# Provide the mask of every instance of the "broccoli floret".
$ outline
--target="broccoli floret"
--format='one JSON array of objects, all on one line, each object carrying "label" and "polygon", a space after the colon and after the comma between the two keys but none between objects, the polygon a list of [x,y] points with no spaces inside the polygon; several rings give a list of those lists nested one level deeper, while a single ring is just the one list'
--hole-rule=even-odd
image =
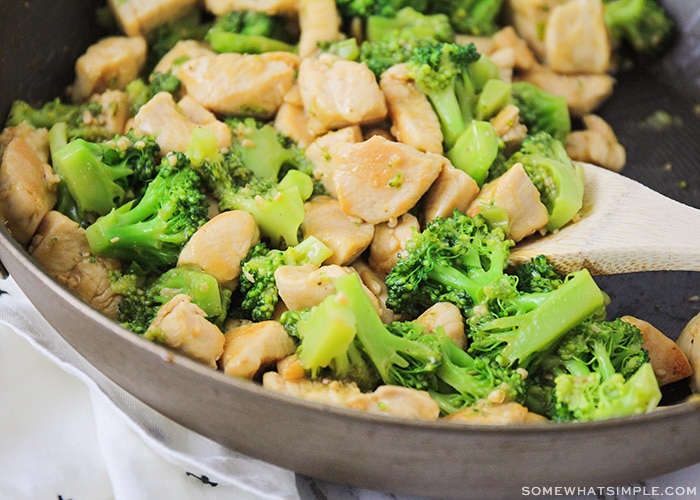
[{"label": "broccoli floret", "polygon": [[176,96],[181,87],[181,81],[174,73],[168,72],[164,73],[158,72],[154,72],[148,82],[142,78],[138,78],[128,83],[125,89],[129,102],[129,110],[131,116],[135,116],[140,108],[159,92],[167,92]]},{"label": "broccoli floret", "polygon": [[546,132],[554,138],[560,141],[565,141],[571,130],[571,121],[566,98],[554,95],[528,82],[514,82],[511,87],[513,103],[520,109],[519,116],[521,123],[527,126],[529,135],[533,135],[541,131]]},{"label": "broccoli floret", "polygon": [[169,153],[163,160],[156,177],[149,183],[140,199],[132,200],[102,216],[86,229],[86,234],[92,253],[129,262],[137,262],[145,269],[161,269],[173,266],[177,261],[181,249],[198,228],[207,220],[208,204],[206,197],[200,190],[201,180],[199,174],[191,168],[189,161],[183,153]]},{"label": "broccoli floret", "polygon": [[560,287],[564,282],[564,276],[560,275],[553,265],[547,259],[543,254],[532,258],[529,262],[520,265],[514,272],[518,279],[517,286],[518,291],[524,293],[539,293],[552,291]]},{"label": "broccoli floret", "polygon": [[276,305],[279,301],[278,290],[275,280],[274,273],[281,265],[301,265],[309,263],[318,266],[332,254],[331,250],[317,238],[309,236],[295,246],[290,247],[285,250],[272,249],[263,242],[253,246],[246,257],[241,263],[241,275],[239,285],[240,307],[243,317],[255,321],[262,321],[271,319]]},{"label": "broccoli floret", "polygon": [[630,50],[633,57],[647,60],[656,58],[660,55],[670,46],[676,35],[676,27],[674,22],[659,3],[655,0],[604,0],[604,7],[605,22],[609,30],[614,46]]},{"label": "broccoli floret", "polygon": [[337,0],[336,2],[339,12],[345,19],[354,18],[366,18],[373,15],[387,16],[388,17],[396,15],[402,8],[409,7],[419,12],[427,12],[430,2],[427,0]]},{"label": "broccoli floret", "polygon": [[583,205],[584,179],[582,169],[571,161],[562,143],[545,132],[539,132],[533,135],[528,135],[522,142],[520,149],[508,159],[507,165],[522,164],[526,173],[538,189],[542,203],[546,206],[549,214],[548,230],[552,231],[562,227],[576,215]]},{"label": "broccoli floret", "polygon": [[370,42],[377,42],[389,39],[410,40],[416,40],[429,38],[441,42],[454,42],[455,34],[446,15],[442,14],[424,14],[410,7],[405,7],[392,16],[372,15],[367,18],[366,27],[366,40]]},{"label": "broccoli floret", "polygon": [[340,40],[331,40],[318,42],[317,45],[320,51],[337,56],[348,61],[359,61],[361,52],[356,38],[351,37]]},{"label": "broccoli floret", "polygon": [[[444,301],[456,304],[467,318],[474,307],[485,305],[494,290],[503,286],[512,287],[513,278],[506,275],[505,270],[513,241],[506,238],[502,229],[489,227],[485,218],[479,214],[472,218],[460,212],[456,212],[450,217],[435,219],[427,224],[423,231],[414,235],[407,243],[399,259],[386,278],[388,296],[386,303],[394,312],[412,318],[416,317],[433,304]],[[509,283],[500,284],[504,280]]]},{"label": "broccoli floret", "polygon": [[407,39],[390,38],[381,41],[375,42],[364,41],[360,46],[360,61],[364,63],[375,75],[379,79],[382,73],[394,65],[406,62],[410,57],[416,47],[426,44],[434,43],[431,39],[423,39],[419,40]]},{"label": "broccoli floret", "polygon": [[503,0],[443,0],[436,2],[432,2],[431,11],[445,14],[449,19],[454,29],[459,33],[480,36],[490,36],[498,30],[499,26],[498,22],[503,4]]},{"label": "broccoli floret", "polygon": [[171,21],[161,24],[148,34],[148,48],[147,61],[144,68],[144,73],[149,74],[166,53],[172,49],[177,42],[184,40],[196,40],[203,41],[208,31],[211,27],[213,23],[204,13],[202,9],[192,9],[188,14]]},{"label": "broccoli floret", "polygon": [[288,20],[281,16],[276,16],[261,12],[242,10],[233,10],[219,17],[208,31],[205,38],[213,50],[220,53],[228,52],[256,54],[275,51],[294,52],[296,48],[288,28]]},{"label": "broccoli floret", "polygon": [[656,378],[650,364],[648,351],[643,347],[643,336],[635,325],[618,318],[611,321],[592,319],[582,322],[565,335],[555,350],[544,358],[532,375],[533,384],[537,383],[545,391],[550,391],[543,408],[550,418],[560,421],[589,421],[645,413],[655,407],[660,400],[661,394]]},{"label": "broccoli floret", "polygon": [[110,137],[114,134],[104,126],[101,116],[103,112],[102,104],[93,101],[77,104],[64,103],[59,97],[39,107],[35,108],[25,101],[17,100],[12,103],[6,122],[7,127],[15,126],[25,121],[35,128],[45,128],[49,129],[57,123],[66,123],[66,128],[65,132],[68,140],[80,138],[90,141],[99,141]]}]

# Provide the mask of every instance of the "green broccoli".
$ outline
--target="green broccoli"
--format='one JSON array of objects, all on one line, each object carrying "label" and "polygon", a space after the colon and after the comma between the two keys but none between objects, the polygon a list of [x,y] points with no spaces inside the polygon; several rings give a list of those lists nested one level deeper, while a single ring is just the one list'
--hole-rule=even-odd
[{"label": "green broccoli", "polygon": [[453,166],[463,171],[473,178],[480,187],[486,182],[491,168],[502,153],[505,147],[504,141],[498,135],[494,127],[489,121],[479,120],[471,120],[464,127],[463,131],[457,138],[451,148],[445,152],[445,156],[449,159]]},{"label": "green broccoli", "polygon": [[654,59],[663,53],[672,43],[677,32],[675,23],[666,12],[662,5],[655,0],[604,0],[604,10],[605,22],[609,31],[614,45],[617,49],[630,50],[633,57],[646,60]]},{"label": "green broccoli", "polygon": [[553,265],[547,259],[544,255],[533,257],[530,261],[520,265],[514,273],[518,279],[517,286],[518,291],[525,293],[533,293],[550,292],[560,287],[564,281],[564,276],[560,275]]},{"label": "green broccoli", "polygon": [[319,266],[333,253],[328,247],[315,237],[309,236],[295,246],[291,246],[284,250],[271,248],[263,242],[252,247],[246,257],[241,261],[241,275],[238,288],[240,303],[240,309],[244,317],[256,321],[262,321],[271,319],[276,305],[279,301],[278,290],[273,272],[283,265],[301,265],[309,263]]},{"label": "green broccoli", "polygon": [[220,53],[227,52],[255,54],[277,51],[292,52],[296,51],[296,41],[288,29],[289,21],[282,16],[277,16],[255,11],[241,10],[233,10],[219,17],[207,32],[205,39],[215,51]]},{"label": "green broccoli", "polygon": [[513,102],[519,109],[519,120],[528,128],[528,134],[533,135],[539,132],[546,132],[554,138],[560,141],[565,141],[571,130],[571,121],[566,98],[554,95],[528,82],[513,82],[511,89]]},{"label": "green broccoli", "polygon": [[167,53],[180,41],[187,40],[194,40],[203,41],[208,31],[211,27],[213,23],[205,14],[202,9],[192,9],[188,14],[173,20],[161,24],[148,34],[147,38],[148,44],[147,60],[143,70],[145,74],[150,74],[161,59]]},{"label": "green broccoli", "polygon": [[360,60],[361,50],[357,40],[355,37],[350,37],[339,40],[333,40],[321,41],[317,43],[318,49],[322,52],[334,55],[349,61],[356,61]]},{"label": "green broccoli", "polygon": [[201,179],[198,173],[191,168],[189,160],[181,153],[169,153],[163,159],[157,175],[147,186],[141,198],[129,201],[99,218],[85,230],[92,253],[129,262],[136,262],[146,269],[161,269],[173,266],[177,261],[181,249],[198,228],[207,220],[208,204],[206,197],[201,190]]},{"label": "green broccoli", "polygon": [[159,92],[167,92],[176,96],[181,87],[181,81],[174,73],[166,72],[168,73],[154,72],[148,82],[142,78],[138,78],[128,83],[125,89],[129,102],[129,111],[131,116],[135,116],[140,108]]},{"label": "green broccoli", "polygon": [[391,16],[371,15],[366,19],[365,40],[371,43],[390,39],[409,40],[416,40],[429,38],[439,42],[454,42],[455,34],[446,15],[442,14],[434,14],[430,15],[422,13],[410,7],[405,7]]},{"label": "green broccoli", "polygon": [[443,0],[431,3],[430,11],[445,14],[449,19],[455,31],[459,33],[478,36],[490,36],[498,30],[499,26],[499,18],[504,3],[503,0]]},{"label": "green broccoli", "polygon": [[584,179],[581,167],[573,163],[569,157],[562,143],[554,138],[546,132],[539,132],[532,135],[528,135],[522,142],[520,149],[507,160],[505,168],[521,162],[527,174],[539,191],[542,203],[546,206],[549,214],[548,230],[552,231],[560,228],[570,221],[576,215],[583,205],[584,185]]},{"label": "green broccoli", "polygon": [[396,15],[402,8],[409,7],[419,12],[427,12],[430,2],[427,0],[337,0],[336,2],[339,12],[344,19],[358,18],[365,19],[370,16],[375,15],[390,17]]}]

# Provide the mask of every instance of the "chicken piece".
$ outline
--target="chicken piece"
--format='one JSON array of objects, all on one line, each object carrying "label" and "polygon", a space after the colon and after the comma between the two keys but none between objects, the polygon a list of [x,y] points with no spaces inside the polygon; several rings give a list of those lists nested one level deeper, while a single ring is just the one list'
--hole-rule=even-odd
[{"label": "chicken piece", "polygon": [[283,358],[276,363],[276,370],[283,381],[299,381],[304,379],[306,375],[305,369],[304,368],[296,353],[290,355]]},{"label": "chicken piece", "polygon": [[504,174],[496,179],[484,185],[478,196],[472,203],[467,211],[468,215],[472,217],[481,212],[484,207],[495,206],[506,211],[508,218],[508,229],[507,236],[517,242],[543,228],[548,224],[549,216],[547,209],[540,200],[539,192],[527,175],[522,165],[517,163]]},{"label": "chicken piece", "polygon": [[369,264],[372,269],[378,273],[384,275],[388,274],[397,262],[401,253],[405,247],[406,243],[416,232],[420,231],[420,224],[418,218],[409,213],[405,213],[397,219],[381,223],[376,225],[374,237],[369,248]]},{"label": "chicken piece", "polygon": [[307,148],[317,137],[308,130],[307,122],[308,120],[304,110],[303,106],[294,104],[286,100],[282,102],[274,119],[274,127],[286,136],[293,140],[302,148]]},{"label": "chicken piece", "polygon": [[241,268],[240,262],[245,258],[251,247],[260,242],[260,235],[258,227],[252,215],[246,211],[238,210],[234,210],[221,213],[208,221],[195,232],[180,253],[177,266],[194,266],[215,277],[221,286],[228,289],[233,289],[237,282]]},{"label": "chicken piece", "polygon": [[347,60],[328,53],[323,53],[315,57],[306,57],[299,66],[298,81],[300,93],[308,119],[308,127],[310,132],[316,135],[321,135],[331,130],[353,125],[369,124],[383,120],[387,115],[387,108],[384,96],[373,74],[365,64]]},{"label": "chicken piece", "polygon": [[554,72],[566,74],[604,74],[610,68],[611,48],[607,26],[605,22],[603,4],[602,0],[571,0],[552,9],[544,31],[545,62]]},{"label": "chicken piece", "polygon": [[181,64],[187,61],[201,57],[213,56],[217,54],[204,42],[196,40],[180,40],[158,61],[151,74],[160,73],[164,74],[169,73],[177,74]]},{"label": "chicken piece", "polygon": [[156,316],[144,334],[144,338],[164,344],[191,358],[201,362],[213,369],[217,369],[217,360],[223,355],[225,339],[224,335],[218,327],[207,320],[205,312],[197,305],[191,301],[191,296],[184,294],[177,294],[157,310]]},{"label": "chicken piece", "polygon": [[[169,92],[160,92],[140,108],[134,119],[133,125],[136,132],[145,135],[152,134],[163,151],[169,151],[186,152],[192,131],[199,126],[212,130],[216,135],[219,148],[225,148],[231,144],[231,131],[226,124],[216,119],[214,115],[202,108],[193,100],[186,95],[177,105]],[[198,121],[193,121],[190,116],[196,117]],[[208,120],[201,120],[206,116]]]},{"label": "chicken piece", "polygon": [[482,53],[490,54],[506,48],[511,50],[513,54],[513,68],[519,70],[530,70],[537,62],[535,55],[525,40],[519,36],[513,26],[506,26],[495,33],[491,39],[492,43],[490,48]]},{"label": "chicken piece", "polygon": [[158,26],[183,16],[198,4],[197,0],[109,0],[109,6],[118,24],[124,33],[129,36],[146,35]]},{"label": "chicken piece", "polygon": [[385,275],[376,271],[368,264],[364,258],[360,258],[353,262],[351,268],[360,276],[361,280],[367,291],[371,293],[371,301],[376,305],[376,309],[382,320],[382,322],[386,324],[397,319],[397,315],[390,309],[386,305],[386,301],[388,297],[388,290],[385,281]]},{"label": "chicken piece", "polygon": [[423,221],[428,222],[440,217],[450,217],[455,210],[465,212],[478,194],[480,189],[476,181],[464,171],[456,168],[447,162],[436,180],[427,192],[422,200]]},{"label": "chicken piece", "polygon": [[456,305],[448,302],[439,302],[426,309],[415,321],[425,326],[427,333],[433,333],[437,328],[441,327],[447,336],[454,342],[457,347],[464,350],[467,346],[467,339],[465,331],[465,322],[460,310]]},{"label": "chicken piece", "polygon": [[503,139],[507,151],[511,153],[519,149],[521,143],[526,136],[528,131],[526,126],[520,123],[519,118],[520,111],[518,107],[512,104],[508,104],[502,109],[490,120],[497,135]]},{"label": "chicken piece", "polygon": [[700,392],[700,313],[696,314],[683,329],[677,341],[678,346],[687,358],[691,366],[692,370],[690,381],[691,390],[695,393]]},{"label": "chicken piece", "polygon": [[297,12],[298,0],[204,0],[204,5],[207,10],[217,16],[222,15],[234,10],[250,10],[274,15],[279,14],[293,14]]},{"label": "chicken piece", "polygon": [[76,60],[75,67],[75,80],[71,90],[73,102],[82,102],[88,99],[93,94],[103,92],[108,89],[115,89],[122,90],[139,75],[145,63],[147,47],[146,40],[140,36],[125,37],[121,35],[103,38],[88,48],[85,53]]},{"label": "chicken piece", "polygon": [[338,278],[352,273],[352,269],[334,264],[317,267],[312,264],[305,264],[300,266],[294,265],[284,265],[277,268],[274,273],[275,281],[281,299],[289,310],[300,310],[318,305],[327,296],[335,293],[333,282]]},{"label": "chicken piece", "polygon": [[42,163],[49,163],[50,154],[49,149],[48,128],[35,128],[26,121],[24,121],[15,126],[6,127],[0,131],[0,159],[6,148],[12,140],[18,137],[25,141],[30,148],[34,151]]},{"label": "chicken piece", "polygon": [[262,368],[272,365],[295,352],[295,344],[279,321],[268,320],[239,326],[233,329],[226,331],[224,349],[220,361],[223,371],[228,375],[252,379],[259,373]]},{"label": "chicken piece", "polygon": [[15,136],[4,149],[0,165],[0,217],[10,233],[21,245],[27,245],[44,217],[54,206],[57,200],[57,188],[60,178],[54,174],[50,166],[41,160],[35,151],[21,136]]},{"label": "chicken piece", "polygon": [[254,115],[259,118],[270,118],[276,113],[283,101],[284,95],[291,89],[299,63],[298,55],[285,52],[269,52],[261,54],[224,53],[209,57],[199,57],[182,63],[177,72],[187,94],[212,112],[225,115]]},{"label": "chicken piece", "polygon": [[411,146],[388,140],[376,134],[369,139],[360,143],[335,143],[330,150],[334,184],[338,199],[344,212],[361,218],[373,224],[379,224],[399,217],[413,208],[439,175],[448,160],[443,155],[421,152]]},{"label": "chicken piece", "polygon": [[362,394],[359,388],[355,383],[349,382],[344,382],[328,379],[309,380],[307,377],[299,380],[285,380],[279,373],[272,371],[266,371],[262,377],[262,384],[264,388],[277,392],[287,394],[302,399],[324,404],[332,405],[338,407],[347,407],[347,399]]},{"label": "chicken piece", "polygon": [[570,0],[507,0],[504,6],[505,22],[506,25],[512,25],[518,35],[525,40],[538,59],[543,60],[545,56],[546,50],[544,42],[544,32],[552,10],[557,6]]},{"label": "chicken piece", "polygon": [[498,78],[508,83],[513,81],[515,61],[515,53],[513,49],[506,47],[494,51],[488,55],[489,57],[499,71]]},{"label": "chicken piece", "polygon": [[443,417],[441,420],[452,422],[470,424],[508,425],[511,424],[536,424],[549,422],[544,416],[531,412],[524,406],[518,403],[512,402],[507,402],[498,404],[494,404],[484,401],[480,401],[476,405],[466,408],[447,416]]},{"label": "chicken piece", "polygon": [[110,284],[110,274],[121,267],[117,260],[91,255],[84,228],[74,221],[59,212],[52,210],[45,215],[35,233],[29,246],[29,253],[50,276],[69,289],[82,300],[110,318],[116,318],[121,297],[112,290]]},{"label": "chicken piece", "polygon": [[100,103],[102,111],[98,119],[100,125],[113,134],[122,134],[126,132],[126,124],[129,117],[129,106],[130,108],[129,98],[125,92],[121,90],[107,90],[103,93],[93,95],[89,100]]},{"label": "chicken piece", "polygon": [[567,137],[565,145],[569,157],[575,161],[592,163],[616,172],[621,172],[626,162],[626,150],[618,141],[617,137],[610,125],[597,115],[589,114],[582,117],[585,129],[571,132]]},{"label": "chicken piece", "polygon": [[336,198],[335,186],[333,182],[332,170],[333,166],[332,158],[330,154],[330,149],[333,144],[338,142],[349,143],[357,143],[363,141],[362,132],[358,125],[343,128],[336,131],[329,132],[319,137],[305,149],[305,156],[310,160],[313,165],[313,174],[316,179],[320,181],[328,194],[332,197]]},{"label": "chicken piece", "polygon": [[304,218],[301,227],[304,237],[314,236],[324,243],[334,253],[323,263],[328,264],[346,265],[352,263],[364,250],[368,248],[373,239],[375,230],[373,225],[355,217],[345,214],[337,200],[328,196],[315,196],[304,204]]},{"label": "chicken piece", "polygon": [[381,385],[374,392],[351,396],[347,402],[349,408],[368,412],[389,415],[397,417],[426,420],[438,420],[440,409],[436,401],[431,398],[428,392],[394,385]]},{"label": "chicken piece", "polygon": [[303,58],[313,55],[318,51],[318,42],[340,40],[341,36],[340,28],[341,20],[340,16],[338,12],[335,0],[299,0],[298,5],[298,18],[300,30],[300,36],[298,44],[298,52],[300,57]]},{"label": "chicken piece", "polygon": [[578,117],[589,114],[599,107],[612,93],[615,81],[612,76],[605,74],[590,74],[568,75],[559,74],[544,66],[538,65],[531,70],[520,74],[518,79],[529,82],[555,95],[562,96],[566,99],[569,110],[572,116]]},{"label": "chicken piece", "polygon": [[621,317],[622,320],[638,327],[643,336],[643,346],[649,353],[650,361],[658,382],[660,386],[672,383],[688,377],[693,374],[693,369],[687,357],[678,345],[678,344],[664,334],[650,323],[632,316],[627,315]]},{"label": "chicken piece", "polygon": [[443,150],[443,136],[438,118],[426,95],[420,90],[409,76],[405,64],[398,64],[385,71],[380,77],[380,87],[386,99],[391,126],[391,132],[398,141],[412,146],[421,151],[441,154]]}]

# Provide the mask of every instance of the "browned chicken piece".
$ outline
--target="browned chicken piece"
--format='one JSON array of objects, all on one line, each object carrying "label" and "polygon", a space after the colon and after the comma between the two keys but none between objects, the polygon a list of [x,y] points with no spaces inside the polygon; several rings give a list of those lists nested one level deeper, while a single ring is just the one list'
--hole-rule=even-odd
[{"label": "browned chicken piece", "polygon": [[649,353],[650,361],[660,387],[686,378],[693,374],[693,369],[687,357],[678,345],[678,344],[664,334],[650,323],[632,316],[626,315],[620,319],[638,327],[643,336],[643,346]]},{"label": "browned chicken piece", "polygon": [[405,64],[398,64],[385,71],[380,77],[380,87],[386,99],[391,126],[391,132],[398,141],[412,146],[421,151],[441,154],[443,150],[443,136],[438,118],[426,95],[420,90],[409,76]]},{"label": "browned chicken piece", "polygon": [[298,44],[298,52],[300,57],[303,58],[313,55],[318,51],[318,43],[325,41],[332,41],[341,39],[340,25],[341,21],[340,16],[337,9],[335,0],[299,0],[298,5],[298,18],[300,30],[300,36]]},{"label": "browned chicken piece", "polygon": [[7,146],[14,138],[18,137],[24,140],[27,144],[36,154],[42,163],[49,163],[49,151],[48,128],[35,128],[26,121],[24,121],[15,126],[5,127],[0,133],[0,158],[4,153],[4,151]]},{"label": "browned chicken piece", "polygon": [[314,197],[304,204],[305,214],[301,227],[304,237],[314,236],[324,243],[334,253],[323,263],[330,264],[346,265],[353,262],[364,250],[368,248],[373,239],[375,230],[373,225],[353,216],[347,215],[342,209],[338,200],[324,195]]},{"label": "browned chicken piece", "polygon": [[273,320],[268,320],[239,326],[225,332],[225,339],[224,350],[220,360],[220,364],[224,372],[228,375],[252,379],[263,369],[274,364],[292,354],[296,348],[294,343],[282,324]]},{"label": "browned chicken piece", "polygon": [[507,151],[512,152],[519,149],[520,145],[527,134],[527,127],[520,122],[519,117],[520,111],[518,107],[512,104],[508,104],[500,111],[490,121],[497,135],[503,139]]},{"label": "browned chicken piece", "polygon": [[52,210],[45,215],[35,233],[29,246],[29,253],[46,272],[57,281],[71,290],[82,300],[110,318],[116,318],[120,296],[112,291],[110,284],[110,274],[121,267],[118,261],[91,255],[85,231],[79,224],[59,212]]},{"label": "browned chicken piece", "polygon": [[450,217],[455,210],[465,212],[481,190],[475,180],[465,172],[448,163],[443,166],[442,171],[425,195],[422,202],[422,215],[424,223],[440,217]]},{"label": "browned chicken piece", "polygon": [[126,133],[126,124],[129,117],[129,99],[126,93],[121,90],[106,90],[105,92],[93,95],[89,100],[100,103],[102,111],[98,118],[99,124],[115,135]]},{"label": "browned chicken piece", "polygon": [[281,299],[289,310],[299,310],[315,306],[322,302],[327,296],[335,293],[333,282],[338,278],[352,273],[352,269],[334,264],[330,265],[323,265],[319,267],[312,264],[305,264],[300,266],[292,265],[284,265],[277,268],[274,273],[275,281]]},{"label": "browned chicken piece", "polygon": [[549,217],[547,209],[540,200],[539,192],[527,175],[522,165],[517,163],[504,174],[496,179],[485,184],[477,197],[469,207],[467,214],[472,217],[481,212],[484,207],[494,206],[506,211],[508,218],[508,229],[507,236],[517,242],[530,235],[546,227]]},{"label": "browned chicken piece", "polygon": [[218,16],[233,10],[249,10],[273,14],[292,14],[296,13],[298,5],[298,0],[204,0],[204,5],[207,10]]},{"label": "browned chicken piece", "polygon": [[182,63],[177,72],[187,94],[213,113],[228,115],[253,115],[259,118],[270,118],[275,114],[282,103],[285,94],[291,89],[300,60],[297,55],[285,52],[269,52],[261,54],[248,54],[226,53],[208,57],[199,57]]},{"label": "browned chicken piece", "polygon": [[363,140],[362,132],[359,126],[355,125],[327,133],[319,137],[305,149],[305,156],[310,160],[313,165],[313,174],[316,179],[320,181],[328,194],[332,197],[337,197],[333,180],[332,172],[333,164],[330,149],[333,144],[337,142],[348,143],[357,143]]},{"label": "browned chicken piece", "polygon": [[441,327],[446,335],[454,342],[456,346],[462,349],[466,349],[467,345],[467,339],[464,324],[464,319],[458,307],[452,303],[446,302],[439,302],[426,309],[415,321],[425,326],[428,334],[434,332]]},{"label": "browned chicken piece", "polygon": [[220,329],[206,318],[206,313],[199,306],[192,302],[191,297],[185,294],[177,294],[161,307],[144,335],[146,339],[166,345],[195,360],[199,361],[213,369],[217,369],[217,362],[224,352],[224,346],[225,338]]},{"label": "browned chicken piece", "polygon": [[294,104],[285,100],[282,103],[275,116],[273,124],[275,128],[285,135],[293,140],[302,148],[306,148],[315,140],[316,136],[309,131],[307,125],[308,119],[304,111],[303,106]]},{"label": "browned chicken piece", "polygon": [[311,133],[320,135],[332,130],[348,126],[369,124],[383,120],[387,115],[387,108],[384,96],[373,74],[365,64],[348,60],[323,52],[317,56],[304,58],[299,66],[298,79],[300,93],[308,119],[308,127]]},{"label": "browned chicken piece", "polygon": [[545,62],[554,72],[568,74],[604,74],[610,68],[611,48],[607,26],[605,22],[603,4],[601,0],[571,0],[553,8],[546,25],[544,34]]},{"label": "browned chicken piece", "polygon": [[276,371],[283,381],[300,381],[306,377],[306,372],[296,353],[290,355],[283,358],[276,363]]},{"label": "browned chicken piece", "polygon": [[439,175],[447,161],[445,157],[438,154],[421,152],[410,146],[375,135],[371,138],[360,143],[335,143],[330,150],[334,184],[338,199],[344,212],[361,218],[373,224],[379,224],[399,217],[413,208]]},{"label": "browned chicken piece", "polygon": [[[173,96],[167,92],[160,92],[140,108],[133,121],[135,132],[145,135],[152,134],[163,151],[169,151],[186,152],[193,130],[198,127],[203,127],[211,130],[215,133],[219,147],[223,148],[229,146],[231,142],[231,131],[226,124],[216,119],[214,115],[203,108],[188,96],[184,97],[179,104],[175,103]],[[197,121],[192,120],[191,116],[196,117]]]},{"label": "browned chicken piece", "polygon": [[591,114],[582,117],[585,129],[571,132],[567,138],[565,144],[568,155],[572,160],[591,163],[616,172],[621,172],[626,163],[626,150],[618,141],[616,134],[607,122],[597,115]]},{"label": "browned chicken piece", "polygon": [[612,93],[616,81],[612,76],[605,74],[591,74],[569,75],[559,74],[544,66],[538,65],[531,70],[520,74],[518,79],[527,81],[555,95],[563,96],[566,100],[571,114],[578,117],[591,113],[603,103]]},{"label": "browned chicken piece", "polygon": [[50,166],[39,157],[34,149],[20,136],[15,136],[4,149],[0,165],[0,217],[11,234],[22,245],[27,245],[44,217],[53,207],[57,200],[57,188],[60,178],[54,174]]},{"label": "browned chicken piece", "polygon": [[198,0],[109,0],[109,6],[118,24],[124,33],[130,36],[145,35],[158,26],[183,16],[198,4]]},{"label": "browned chicken piece", "polygon": [[181,64],[187,61],[201,57],[213,56],[217,54],[204,42],[196,40],[180,40],[158,61],[151,74],[162,73],[162,74],[171,73],[176,74]]},{"label": "browned chicken piece", "polygon": [[494,404],[483,401],[471,407],[469,407],[444,417],[440,420],[458,423],[471,424],[494,425],[525,424],[537,424],[549,422],[544,416],[531,412],[524,406],[518,403],[510,402]]},{"label": "browned chicken piece", "polygon": [[385,281],[385,274],[376,272],[367,262],[363,256],[354,261],[351,267],[360,276],[361,280],[367,291],[371,292],[371,299],[382,321],[386,324],[397,319],[397,315],[385,305],[388,297],[388,292]]},{"label": "browned chicken piece", "polygon": [[519,36],[512,26],[506,26],[495,33],[491,39],[492,43],[491,47],[486,51],[481,53],[491,54],[502,49],[508,49],[512,50],[513,56],[513,68],[519,70],[528,70],[536,64],[537,60],[531,49],[525,40]]},{"label": "browned chicken piece", "polygon": [[538,59],[543,60],[545,56],[544,31],[548,21],[551,11],[557,6],[569,0],[506,0],[504,7],[505,20],[507,25],[512,25],[519,36],[525,40]]},{"label": "browned chicken piece", "polygon": [[215,277],[222,287],[232,289],[236,286],[241,268],[240,262],[245,258],[251,247],[260,242],[260,233],[252,214],[238,209],[221,213],[208,221],[195,232],[180,253],[177,266],[194,266]]},{"label": "browned chicken piece", "polygon": [[397,219],[381,223],[376,225],[374,237],[369,248],[369,264],[372,269],[378,273],[384,275],[388,274],[393,267],[397,262],[401,253],[405,247],[406,242],[417,232],[420,231],[420,222],[414,215],[407,213]]},{"label": "browned chicken piece", "polygon": [[695,393],[700,392],[700,313],[696,314],[683,329],[676,343],[688,359],[693,372],[690,379],[690,384],[691,390]]},{"label": "browned chicken piece", "polygon": [[123,90],[129,82],[138,77],[145,63],[147,47],[146,40],[140,36],[127,37],[123,36],[105,37],[89,47],[84,54],[77,59],[75,65],[75,80],[72,87],[72,99],[76,102],[83,102],[96,93],[101,93],[108,89],[114,89]]}]

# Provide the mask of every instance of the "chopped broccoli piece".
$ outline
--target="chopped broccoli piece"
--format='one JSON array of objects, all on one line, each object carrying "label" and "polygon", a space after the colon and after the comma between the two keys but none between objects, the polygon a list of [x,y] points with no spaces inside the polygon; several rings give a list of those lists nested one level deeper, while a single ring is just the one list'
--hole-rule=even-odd
[{"label": "chopped broccoli piece", "polygon": [[442,0],[437,2],[433,2],[431,6],[431,12],[438,12],[447,15],[455,31],[459,33],[480,36],[487,36],[491,35],[497,31],[499,27],[499,18],[503,4],[503,0]]},{"label": "chopped broccoli piece", "polygon": [[177,261],[181,249],[198,228],[207,220],[208,204],[206,197],[200,190],[201,179],[198,173],[191,168],[189,161],[183,153],[169,153],[163,160],[156,177],[149,183],[140,199],[130,201],[102,216],[86,229],[86,235],[93,254],[139,263],[144,269],[160,269],[173,266]]},{"label": "chopped broccoli piece", "polygon": [[533,135],[539,132],[545,132],[560,141],[565,141],[571,130],[571,121],[566,98],[554,95],[528,82],[521,81],[512,84],[512,98],[514,103],[520,110],[519,116],[520,120],[528,129],[528,134]]},{"label": "chopped broccoli piece", "polygon": [[463,171],[475,180],[480,187],[484,184],[488,177],[490,169],[499,156],[505,146],[503,141],[497,134],[491,122],[480,120],[472,120],[466,124],[463,131],[457,138],[454,144],[445,154],[453,166]]},{"label": "chopped broccoli piece", "polygon": [[430,15],[419,12],[410,7],[405,7],[391,16],[372,15],[367,18],[366,25],[366,40],[372,43],[390,39],[409,40],[416,40],[429,38],[441,42],[454,42],[455,34],[446,15],[442,14],[434,14]]},{"label": "chopped broccoli piece", "polygon": [[387,16],[388,17],[396,15],[402,8],[409,7],[419,12],[427,12],[430,2],[427,0],[337,0],[336,3],[340,14],[346,19],[356,17],[363,19],[373,15]]},{"label": "chopped broccoli piece", "polygon": [[227,13],[218,18],[207,32],[205,39],[215,51],[220,53],[227,52],[255,54],[277,51],[292,52],[296,51],[296,46],[291,42],[292,38],[288,28],[289,23],[284,17],[271,15],[266,13],[246,10],[235,10]]},{"label": "chopped broccoli piece", "polygon": [[174,20],[161,24],[147,35],[148,49],[147,60],[144,69],[145,74],[149,74],[166,53],[168,53],[179,41],[188,40],[196,40],[203,41],[208,31],[211,27],[212,23],[201,9],[194,9],[187,14]]},{"label": "chopped broccoli piece", "polygon": [[349,61],[358,61],[361,54],[357,39],[353,37],[340,40],[324,41],[316,43],[320,51],[334,55]]},{"label": "chopped broccoli piece", "polygon": [[518,291],[525,293],[533,293],[550,292],[560,287],[564,281],[564,276],[560,275],[551,263],[547,259],[543,254],[532,258],[529,262],[520,265],[514,272],[518,279],[517,286]]},{"label": "chopped broccoli piece", "polygon": [[653,59],[661,55],[671,44],[676,34],[676,28],[675,23],[666,12],[662,5],[655,0],[604,0],[604,10],[605,22],[609,30],[614,45],[619,48],[621,46],[632,51],[632,57],[643,59]]}]

